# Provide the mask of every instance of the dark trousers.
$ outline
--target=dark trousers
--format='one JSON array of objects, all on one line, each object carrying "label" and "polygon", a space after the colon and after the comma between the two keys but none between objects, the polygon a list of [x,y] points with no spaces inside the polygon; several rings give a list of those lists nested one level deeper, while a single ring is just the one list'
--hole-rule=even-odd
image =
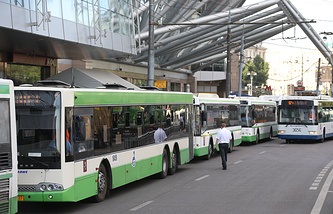
[{"label": "dark trousers", "polygon": [[222,143],[218,144],[221,157],[222,163],[223,168],[226,168],[227,166],[226,164],[227,160],[227,156],[228,144],[226,143]]}]

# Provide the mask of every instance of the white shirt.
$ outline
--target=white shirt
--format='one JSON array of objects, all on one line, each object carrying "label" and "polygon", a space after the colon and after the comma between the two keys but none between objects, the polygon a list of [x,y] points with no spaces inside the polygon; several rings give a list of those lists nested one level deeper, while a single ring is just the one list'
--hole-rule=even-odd
[{"label": "white shirt", "polygon": [[216,140],[217,139],[219,144],[223,143],[227,143],[227,145],[232,138],[231,132],[227,129],[225,128],[223,128],[219,130],[216,136]]},{"label": "white shirt", "polygon": [[164,141],[167,137],[166,133],[165,132],[162,128],[158,128],[154,133],[154,137],[155,143],[160,143]]}]

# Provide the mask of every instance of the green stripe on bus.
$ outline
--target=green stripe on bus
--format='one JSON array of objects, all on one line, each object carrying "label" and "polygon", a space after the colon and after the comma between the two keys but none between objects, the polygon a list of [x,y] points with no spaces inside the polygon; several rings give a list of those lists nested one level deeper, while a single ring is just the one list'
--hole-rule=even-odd
[{"label": "green stripe on bus", "polygon": [[12,214],[17,213],[18,211],[18,200],[17,196],[15,197],[13,197],[9,199],[9,205],[10,203],[9,209],[9,213]]},{"label": "green stripe on bus", "polygon": [[[75,99],[74,101],[75,105],[90,105],[94,104],[109,105],[115,105],[122,104],[126,103],[130,105],[141,104],[192,104],[192,100],[193,98],[192,94],[178,93],[158,93],[136,92],[133,91],[129,92],[120,92],[122,93],[116,92],[102,92],[93,91],[95,92],[90,92],[77,91],[75,94]],[[108,99],[105,98],[107,95]]]},{"label": "green stripe on bus", "polygon": [[196,148],[194,150],[194,156],[196,157],[200,157],[204,156],[208,154],[208,146],[204,146],[206,147]]},{"label": "green stripe on bus", "polygon": [[88,198],[97,194],[97,181],[96,183],[98,172],[96,172],[91,174],[77,178],[76,177],[75,182],[73,186],[65,190],[61,191],[56,191],[34,192],[19,192],[18,194],[19,196],[23,196],[23,201],[46,202],[75,202]]},{"label": "green stripe on bus", "polygon": [[234,139],[234,146],[238,146],[242,143],[242,139]]},{"label": "green stripe on bus", "polygon": [[13,174],[11,173],[7,173],[9,174],[4,174],[0,175],[0,180],[12,178]]},{"label": "green stripe on bus", "polygon": [[[88,198],[97,194],[97,180],[98,172],[77,178],[76,178],[73,186],[63,191],[30,192],[19,192],[19,196],[23,196],[24,200],[22,201],[47,202],[76,202]],[[137,161],[133,167],[131,163],[124,165],[118,167],[112,168],[111,177],[108,178],[112,180],[112,188],[116,188],[130,183],[132,182],[160,172],[162,168],[162,154],[157,156],[153,157],[145,159],[146,160]],[[189,149],[185,149],[180,151],[181,164],[186,163],[190,161],[189,156]]]},{"label": "green stripe on bus", "polygon": [[8,85],[0,85],[0,94],[9,94],[10,90]]}]

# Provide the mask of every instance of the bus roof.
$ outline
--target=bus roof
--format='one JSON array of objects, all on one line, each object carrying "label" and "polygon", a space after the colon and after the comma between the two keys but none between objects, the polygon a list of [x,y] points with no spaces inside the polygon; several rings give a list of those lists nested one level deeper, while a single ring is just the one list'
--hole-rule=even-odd
[{"label": "bus roof", "polygon": [[249,105],[257,104],[266,105],[276,105],[276,101],[267,100],[258,98],[259,97],[236,97],[233,99],[239,99],[241,103],[245,104],[244,102],[248,103],[246,104]]},{"label": "bus roof", "polygon": [[284,96],[280,99],[283,100],[330,100],[333,98],[327,95],[319,95],[317,96]]},{"label": "bus roof", "polygon": [[200,97],[194,96],[194,105],[199,105],[203,103],[206,104],[219,104],[217,103],[224,104],[240,104],[240,101],[236,99],[226,98],[221,98],[205,97]]},{"label": "bus roof", "polygon": [[41,91],[58,91],[65,94],[72,94],[74,101],[74,105],[79,106],[87,106],[95,104],[104,105],[111,105],[126,104],[130,105],[151,104],[193,104],[193,94],[185,92],[176,92],[154,91],[142,90],[138,91],[134,90],[125,90],[103,89],[77,88],[68,88],[46,87],[15,87],[14,89],[15,91],[24,90],[32,91],[36,90]]}]

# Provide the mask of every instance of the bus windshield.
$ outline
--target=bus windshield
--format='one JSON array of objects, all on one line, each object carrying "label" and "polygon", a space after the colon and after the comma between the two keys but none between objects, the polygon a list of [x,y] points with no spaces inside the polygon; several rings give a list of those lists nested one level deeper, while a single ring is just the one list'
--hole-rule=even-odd
[{"label": "bus windshield", "polygon": [[253,113],[249,110],[250,108],[250,107],[246,105],[241,105],[240,109],[241,115],[241,126],[244,127],[252,127],[253,123],[252,117],[251,113]]},{"label": "bus windshield", "polygon": [[281,124],[292,124],[309,125],[313,125],[317,124],[317,118],[316,114],[317,112],[317,108],[313,106],[280,106],[279,111],[278,123]]},{"label": "bus windshield", "polygon": [[60,129],[61,101],[60,92],[52,91],[15,91],[16,112],[17,126],[17,136],[19,168],[60,168],[60,150],[61,144]]},{"label": "bus windshield", "polygon": [[200,106],[195,106],[194,111],[195,111],[194,114],[194,119],[195,117],[194,122],[195,120],[194,129],[194,134],[195,136],[199,136],[201,135],[202,123],[203,121],[202,120],[203,114],[201,113]]}]

